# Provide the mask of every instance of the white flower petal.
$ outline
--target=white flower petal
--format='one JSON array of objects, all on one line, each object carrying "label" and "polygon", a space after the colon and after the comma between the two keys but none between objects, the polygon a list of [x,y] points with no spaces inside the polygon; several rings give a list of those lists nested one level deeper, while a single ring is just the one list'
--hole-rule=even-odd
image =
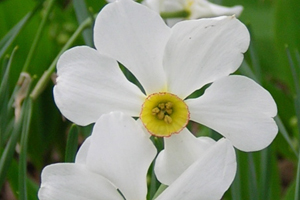
[{"label": "white flower petal", "polygon": [[209,1],[203,0],[196,0],[191,6],[190,11],[191,9],[191,14],[189,17],[189,19],[193,19],[204,18],[221,16],[226,15],[232,15],[239,16],[241,13],[243,9],[243,7],[242,6],[226,7],[211,3]]},{"label": "white flower petal", "polygon": [[141,91],[134,85],[127,80],[121,71],[116,61],[112,59],[102,55],[94,49],[83,46],[73,48],[65,52],[60,58],[57,65],[57,72],[58,74],[57,83],[54,89],[54,98],[56,104],[64,116],[79,125],[86,125],[95,122],[101,114],[113,111],[121,111],[133,116],[138,116],[140,111],[141,106],[145,97]]},{"label": "white flower petal", "polygon": [[247,77],[239,76],[230,76],[218,80],[209,87],[202,96],[196,99],[185,100],[191,112],[191,119],[207,126],[218,132],[230,140],[235,147],[243,151],[255,151],[260,150],[268,146],[273,140],[278,132],[278,128],[273,118],[277,113],[277,107],[270,93],[255,82]]},{"label": "white flower petal", "polygon": [[95,125],[91,138],[91,142],[87,158],[87,164],[90,169],[101,174],[113,183],[122,193],[126,199],[145,199],[147,192],[146,175],[148,169],[156,154],[156,149],[149,138],[143,131],[138,123],[130,117],[120,113],[109,113],[111,114],[102,115]]},{"label": "white flower petal", "polygon": [[194,91],[206,84],[214,81],[221,77],[226,76],[238,69],[243,59],[243,53],[247,50],[250,40],[249,33],[244,24],[243,24],[233,16],[229,17],[221,17],[208,19],[190,20],[177,23],[172,29],[172,34],[166,46],[166,49],[164,57],[164,65],[168,81],[168,91],[177,95],[182,98],[186,97]]},{"label": "white flower petal", "polygon": [[94,39],[96,48],[102,53],[116,59],[120,62],[132,72],[140,82],[144,88],[147,94],[160,91],[165,89],[165,76],[162,65],[163,52],[170,33],[170,29],[163,21],[158,14],[144,6],[129,0],[124,0],[115,2],[104,7],[97,17],[94,30]]},{"label": "white flower petal", "polygon": [[229,141],[225,139],[221,139],[206,152],[205,151],[205,155],[198,160],[193,164],[174,182],[155,200],[181,200],[185,199],[192,200],[197,200],[201,199],[206,200],[219,200],[231,184],[234,178],[236,171],[236,162],[235,153],[234,149]]},{"label": "white flower petal", "polygon": [[236,17],[240,16],[240,15],[243,10],[243,6],[237,5],[239,6],[227,7],[226,7],[215,4],[208,2],[207,1],[207,6],[211,11],[211,15],[203,16],[204,17],[220,16],[225,15],[235,15]]},{"label": "white flower petal", "polygon": [[86,164],[86,160],[89,149],[89,147],[91,142],[91,138],[89,135],[89,137],[85,139],[85,140],[80,147],[76,155],[75,162],[75,163],[80,164],[84,164],[84,165]]},{"label": "white flower petal", "polygon": [[145,5],[158,13],[165,12],[171,12],[180,11],[184,9],[184,2],[181,0],[146,0],[142,2]]},{"label": "white flower petal", "polygon": [[100,175],[92,172],[87,169],[85,165],[69,163],[63,163],[59,164],[55,164],[48,166],[43,169],[42,175],[42,179],[41,188],[39,189],[38,196],[40,200],[101,200],[123,200],[123,199],[114,186],[106,179]]},{"label": "white flower petal", "polygon": [[168,138],[164,139],[165,146],[164,150],[161,151],[156,159],[155,166],[155,173],[157,177],[160,182],[166,185],[170,185],[175,180],[193,163],[200,157],[203,156],[204,152],[216,142],[211,139],[212,138],[202,137],[197,138],[185,128],[179,134],[175,134]]}]

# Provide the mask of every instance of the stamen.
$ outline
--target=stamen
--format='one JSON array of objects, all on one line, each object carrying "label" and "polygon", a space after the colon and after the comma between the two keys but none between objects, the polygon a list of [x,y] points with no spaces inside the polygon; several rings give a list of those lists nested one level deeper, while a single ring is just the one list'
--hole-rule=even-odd
[{"label": "stamen", "polygon": [[157,115],[157,118],[161,120],[164,119],[165,113],[164,115],[164,111],[160,111]]},{"label": "stamen", "polygon": [[166,108],[167,109],[171,109],[173,107],[173,103],[169,102],[168,102],[165,104]]},{"label": "stamen", "polygon": [[158,107],[162,110],[165,109],[165,104],[164,103],[160,103],[159,105],[158,103]]},{"label": "stamen", "polygon": [[166,109],[167,114],[170,115],[172,114],[173,110],[171,109]]},{"label": "stamen", "polygon": [[170,93],[164,92],[155,93],[148,96],[145,101],[142,107],[140,118],[147,130],[153,135],[161,137],[167,137],[172,134],[180,132],[187,124],[189,120],[190,114],[187,106],[184,101],[175,95]]},{"label": "stamen", "polygon": [[164,120],[167,124],[171,124],[172,123],[172,119],[169,115],[165,115]]},{"label": "stamen", "polygon": [[157,115],[160,111],[161,110],[157,107],[156,107],[152,109],[152,115]]}]

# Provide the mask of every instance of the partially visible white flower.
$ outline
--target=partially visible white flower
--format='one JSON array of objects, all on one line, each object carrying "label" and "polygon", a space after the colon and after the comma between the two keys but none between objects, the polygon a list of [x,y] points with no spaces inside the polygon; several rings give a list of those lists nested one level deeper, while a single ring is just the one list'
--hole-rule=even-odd
[{"label": "partially visible white flower", "polygon": [[[230,75],[238,69],[243,60],[243,53],[247,50],[250,40],[249,32],[245,26],[233,16],[181,21],[171,28],[167,26],[158,14],[144,6],[129,0],[121,0],[104,7],[96,18],[94,29],[94,41],[96,49],[84,46],[72,48],[64,53],[60,58],[57,65],[57,83],[54,89],[54,97],[56,104],[65,117],[80,125],[85,125],[95,122],[102,114],[114,111],[120,111],[132,116],[140,118],[148,132],[158,137],[171,137],[175,134],[180,134],[190,120],[200,123],[218,132],[230,141],[237,148],[243,151],[256,151],[267,147],[273,140],[278,132],[278,128],[273,118],[277,113],[277,107],[270,93],[252,80],[244,76]],[[123,64],[138,80],[142,85],[144,92],[126,78],[119,67],[118,62]],[[204,94],[196,98],[188,98],[191,93],[209,84]]]},{"label": "partially visible white flower", "polygon": [[211,3],[209,1],[205,0],[144,0],[143,3],[144,4],[159,13],[166,13],[182,11],[186,11],[188,14],[188,16],[184,18],[167,19],[167,23],[171,26],[178,22],[183,20],[186,19],[197,19],[202,18],[215,17],[225,15],[234,15],[238,17],[241,13],[243,9],[243,7],[239,5],[238,6],[230,7],[226,7]]},{"label": "partially visible white flower", "polygon": [[44,168],[42,175],[42,181],[38,196],[40,200],[124,200],[117,189],[121,192],[127,200],[141,200],[146,199],[147,191],[147,186],[146,177],[148,169],[156,154],[156,148],[135,120],[119,112],[102,115],[95,125],[92,134],[83,144],[77,154],[75,163],[63,163],[53,164]]},{"label": "partially visible white flower", "polygon": [[[136,122],[130,117],[118,112],[108,114],[102,115],[100,119],[96,122],[92,135],[83,144],[77,154],[75,163],[59,163],[48,166],[43,170],[41,187],[38,194],[40,200],[123,200],[123,198],[118,191],[118,189],[127,200],[145,200],[147,192],[146,177],[147,171],[157,151],[151,141]],[[159,179],[169,186],[156,200],[171,200],[194,199],[216,200],[220,199],[232,182],[236,172],[236,168],[235,153],[233,147],[229,141],[225,139],[216,142],[209,138],[202,137],[197,139],[190,134],[184,133],[172,138],[173,142],[167,143],[166,149],[159,154],[159,159],[156,163],[156,169]],[[174,166],[169,166],[164,160],[168,160],[173,156],[184,156],[184,163],[173,161]],[[160,173],[168,167],[172,175],[162,176]],[[171,179],[175,179],[170,182],[164,180]]]},{"label": "partially visible white flower", "polygon": [[170,186],[155,200],[184,200],[182,199],[193,200],[203,199],[208,200],[220,200],[224,193],[229,187],[233,181],[236,173],[236,161],[235,152],[233,147],[229,140],[223,138],[216,142],[210,138],[206,137],[201,137],[197,138],[186,129],[184,129],[181,133],[165,139],[164,142],[165,146],[164,150],[159,153],[155,163],[155,173],[159,181],[164,184]]}]

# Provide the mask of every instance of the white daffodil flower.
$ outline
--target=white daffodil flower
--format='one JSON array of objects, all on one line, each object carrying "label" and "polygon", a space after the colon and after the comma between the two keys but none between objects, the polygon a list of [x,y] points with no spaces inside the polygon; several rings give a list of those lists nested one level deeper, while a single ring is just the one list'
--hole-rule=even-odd
[{"label": "white daffodil flower", "polygon": [[159,181],[164,184],[170,186],[155,200],[197,200],[201,199],[210,200],[217,200],[221,199],[224,193],[230,186],[235,176],[236,170],[236,160],[234,148],[230,142],[226,139],[220,139],[217,143],[211,139],[206,137],[201,137],[197,138],[186,129],[184,129],[181,133],[165,139],[165,148],[158,156],[155,163],[155,173]]},{"label": "white daffodil flower", "polygon": [[226,7],[211,3],[206,0],[144,0],[142,3],[159,13],[168,13],[181,12],[183,11],[187,13],[186,17],[167,19],[168,25],[172,26],[176,23],[183,20],[188,19],[195,19],[211,17],[215,17],[225,15],[234,15],[238,17],[241,13],[243,11],[243,7],[239,5],[232,7]]},{"label": "white daffodil flower", "polygon": [[[147,171],[156,154],[156,149],[149,138],[134,119],[119,112],[110,113],[102,115],[95,125],[91,136],[83,144],[80,148],[77,154],[75,163],[63,163],[53,164],[45,167],[42,173],[42,181],[38,196],[40,200],[137,200],[146,200],[147,188],[146,179]],[[158,200],[180,200],[184,199],[189,200],[197,199],[216,200],[221,198],[232,182],[236,172],[235,152],[230,142],[225,139],[215,142],[208,138],[193,138],[189,135],[190,139],[189,142],[196,142],[200,145],[198,149],[193,149],[187,145],[186,141],[181,141],[185,145],[180,148],[183,150],[181,156],[185,155],[192,161],[187,169],[180,174],[177,174],[178,178],[172,182],[168,188],[155,199]],[[178,146],[172,149],[177,151],[180,147]],[[176,140],[180,143],[180,135]],[[161,163],[159,168],[164,168]],[[173,157],[175,163],[177,158]],[[170,170],[174,170],[174,165]]]},{"label": "white daffodil flower", "polygon": [[[250,37],[247,28],[233,16],[181,21],[171,28],[167,26],[158,14],[144,6],[129,0],[123,0],[108,4],[103,8],[96,18],[94,29],[94,41],[96,49],[85,46],[75,47],[65,52],[60,58],[57,65],[57,83],[54,89],[54,95],[55,101],[62,114],[70,120],[80,125],[85,125],[95,122],[102,114],[114,111],[120,111],[132,116],[139,118],[149,133],[159,137],[169,137],[176,133],[180,134],[190,120],[200,123],[218,132],[231,141],[236,148],[245,151],[254,151],[263,149],[271,143],[277,134],[278,128],[273,118],[277,113],[277,107],[270,93],[252,80],[243,76],[230,74],[237,70],[243,60],[243,54],[248,48]],[[136,77],[143,87],[144,93],[135,85],[126,79],[119,67],[118,62],[122,64]],[[211,84],[200,97],[191,99],[187,98],[191,93],[209,84]]]},{"label": "white daffodil flower", "polygon": [[77,154],[75,163],[63,163],[55,164],[45,167],[42,173],[42,183],[38,195],[40,200],[124,200],[118,191],[117,188],[127,200],[146,199],[147,191],[147,184],[146,177],[148,169],[156,154],[156,148],[134,119],[119,112],[115,112],[101,116],[95,125],[91,136],[83,144]]}]

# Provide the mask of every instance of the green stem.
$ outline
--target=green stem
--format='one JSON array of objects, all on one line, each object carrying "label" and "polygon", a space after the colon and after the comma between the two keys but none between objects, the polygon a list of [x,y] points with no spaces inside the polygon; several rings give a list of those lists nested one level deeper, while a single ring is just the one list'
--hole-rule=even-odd
[{"label": "green stem", "polygon": [[289,135],[280,117],[279,116],[278,114],[274,119],[275,120],[277,125],[278,125],[280,131],[286,141],[289,145],[292,150],[297,158],[298,158],[298,154],[296,149],[292,143],[292,140],[291,140]]},{"label": "green stem", "polygon": [[2,187],[6,177],[7,173],[8,170],[11,164],[16,145],[19,139],[22,127],[22,124],[24,116],[26,111],[26,108],[23,104],[21,112],[21,116],[16,119],[9,141],[8,141],[2,154],[0,160],[0,188]]},{"label": "green stem", "polygon": [[[295,85],[296,93],[294,101],[295,112],[297,117],[297,122],[299,138],[298,139],[298,144],[300,144],[300,89],[298,75],[297,70],[295,65],[288,47],[286,47],[286,51],[288,59],[293,77],[294,85]],[[300,147],[299,149],[298,158],[298,162],[296,179],[295,194],[295,198],[293,199],[298,200],[300,197],[300,155]],[[300,70],[300,57],[298,52],[296,50],[296,60],[298,61],[297,66]]]},{"label": "green stem", "polygon": [[241,171],[240,173],[241,168],[241,164],[240,158],[241,154],[240,151],[237,150],[236,152],[236,156],[237,168],[236,175],[234,180],[230,188],[231,192],[231,199],[234,200],[238,200],[242,199],[241,190],[242,192],[241,185]]},{"label": "green stem", "polygon": [[87,18],[77,29],[68,41],[61,50],[57,56],[53,61],[50,66],[44,73],[38,82],[33,90],[30,95],[30,97],[34,100],[39,96],[46,86],[50,79],[53,72],[54,72],[56,65],[57,62],[61,54],[69,48],[73,43],[80,35],[83,30],[88,27],[92,24],[92,20],[91,18]]},{"label": "green stem", "polygon": [[71,162],[71,163],[75,162],[75,159],[78,146],[78,136],[79,132],[78,127],[74,124],[73,124],[70,129],[68,136],[66,148],[65,158],[65,162]]},{"label": "green stem", "polygon": [[270,198],[270,185],[272,176],[271,171],[272,171],[271,158],[271,146],[269,146],[269,147],[261,151],[261,184],[260,199],[267,200],[271,199]]},{"label": "green stem", "polygon": [[27,56],[27,58],[23,67],[22,71],[25,72],[28,70],[28,67],[32,59],[34,53],[36,49],[38,42],[40,41],[41,35],[43,31],[47,20],[51,10],[54,4],[55,0],[49,0],[49,3],[44,16],[43,17],[40,25],[37,31],[37,33],[34,39],[29,52]]},{"label": "green stem", "polygon": [[27,174],[26,176],[27,170],[27,149],[28,141],[29,129],[32,111],[32,101],[28,96],[26,100],[25,98],[24,106],[25,114],[23,120],[22,129],[21,144],[20,149],[19,168],[19,199],[22,200],[26,200],[28,199],[27,192]]},{"label": "green stem", "polygon": [[156,198],[169,186],[162,184],[160,186],[154,195],[152,199],[154,200]]},{"label": "green stem", "polygon": [[[296,178],[295,194],[295,196],[294,200],[299,200],[300,196],[300,159],[298,159],[297,171]],[[299,156],[300,154],[300,147],[299,149]]]},{"label": "green stem", "polygon": [[186,10],[180,10],[182,11],[168,12],[161,12],[160,14],[163,19],[174,18],[187,18],[190,14],[190,12]]},{"label": "green stem", "polygon": [[259,196],[257,184],[257,177],[255,167],[253,156],[252,152],[247,154],[248,158],[247,157],[248,161],[249,170],[248,168],[249,184],[249,191],[251,191],[249,196],[251,200],[259,200]]}]

